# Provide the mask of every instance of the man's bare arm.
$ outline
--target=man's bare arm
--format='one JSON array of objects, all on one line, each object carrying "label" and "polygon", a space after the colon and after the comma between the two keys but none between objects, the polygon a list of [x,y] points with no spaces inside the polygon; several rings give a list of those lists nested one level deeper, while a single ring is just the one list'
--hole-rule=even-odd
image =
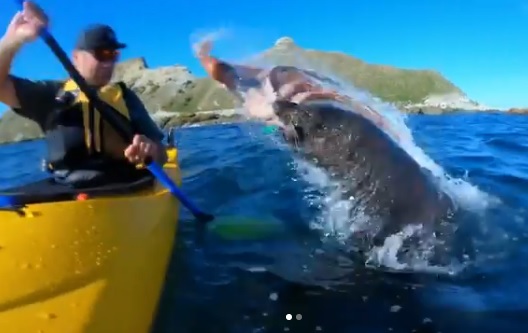
[{"label": "man's bare arm", "polygon": [[10,77],[10,71],[12,62],[21,45],[14,42],[11,42],[5,39],[1,39],[0,42],[0,101],[9,106],[13,108],[19,108],[20,104],[14,86],[13,82]]},{"label": "man's bare arm", "polygon": [[243,79],[256,78],[264,72],[264,69],[256,67],[241,65],[230,64],[215,57],[211,56],[210,52],[212,47],[211,41],[206,41],[198,45],[196,55],[202,66],[210,77],[224,84],[230,84],[226,80],[228,76],[228,71],[234,71],[238,77]]}]

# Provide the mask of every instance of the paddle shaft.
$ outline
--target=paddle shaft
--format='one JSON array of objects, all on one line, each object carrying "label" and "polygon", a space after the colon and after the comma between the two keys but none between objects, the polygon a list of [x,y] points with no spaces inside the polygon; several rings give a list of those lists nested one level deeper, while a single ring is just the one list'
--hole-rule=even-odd
[{"label": "paddle shaft", "polygon": [[[114,108],[100,100],[96,93],[96,91],[89,86],[86,81],[74,66],[65,52],[48,30],[44,28],[38,33],[64,67],[72,79],[86,96],[101,115],[118,133],[126,142],[131,142],[135,134],[129,126],[123,122]],[[208,222],[214,219],[214,216],[200,211],[184,194],[156,162],[149,158],[145,163],[148,169],[173,195],[177,197],[182,204],[187,207],[196,218],[203,222]],[[23,0],[14,0],[23,8]]]},{"label": "paddle shaft", "polygon": [[52,37],[46,29],[42,29],[41,36],[45,42],[56,56],[69,74],[73,81],[77,84],[79,88],[86,96],[98,111],[103,116],[125,141],[131,142],[134,136],[132,129],[119,118],[118,111],[111,106],[105,103],[99,99],[94,89],[89,86],[86,81],[75,68],[64,51],[53,36]]}]

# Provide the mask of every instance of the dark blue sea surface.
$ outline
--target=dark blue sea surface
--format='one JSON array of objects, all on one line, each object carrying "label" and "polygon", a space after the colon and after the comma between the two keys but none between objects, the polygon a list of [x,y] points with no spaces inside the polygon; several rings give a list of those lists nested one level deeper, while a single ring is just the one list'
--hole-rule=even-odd
[{"label": "dark blue sea surface", "polygon": [[[184,179],[183,189],[203,209],[220,217],[204,231],[195,222],[186,210],[182,211],[176,245],[154,332],[158,333],[217,332],[488,332],[528,332],[528,213],[528,117],[495,113],[461,113],[445,116],[410,116],[400,130],[410,130],[413,139],[408,148],[412,155],[438,178],[438,184],[451,193],[464,213],[454,223],[460,226],[456,234],[445,246],[453,253],[465,253],[441,265],[431,262],[425,254],[415,253],[412,262],[400,262],[393,253],[399,249],[397,237],[384,248],[361,254],[346,251],[340,237],[351,231],[346,219],[346,200],[337,199],[325,172],[296,157],[276,136],[263,134],[261,125],[247,123],[218,125],[178,129],[176,137]],[[39,164],[46,149],[42,141],[29,141],[0,147],[0,188],[26,183],[44,176]],[[472,250],[456,252],[456,248]]]}]

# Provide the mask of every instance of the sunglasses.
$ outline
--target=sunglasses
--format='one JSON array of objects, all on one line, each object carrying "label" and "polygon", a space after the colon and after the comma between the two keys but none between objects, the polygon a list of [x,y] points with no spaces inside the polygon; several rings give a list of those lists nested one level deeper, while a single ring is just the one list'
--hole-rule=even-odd
[{"label": "sunglasses", "polygon": [[97,49],[92,51],[92,53],[95,59],[100,62],[113,62],[117,61],[120,55],[120,51],[119,50],[111,49]]}]

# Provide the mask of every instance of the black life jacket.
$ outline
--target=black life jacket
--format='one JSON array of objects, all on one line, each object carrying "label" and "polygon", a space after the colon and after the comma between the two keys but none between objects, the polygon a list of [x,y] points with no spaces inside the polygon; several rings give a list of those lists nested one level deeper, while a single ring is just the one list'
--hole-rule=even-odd
[{"label": "black life jacket", "polygon": [[[48,155],[46,161],[46,167],[53,175],[56,181],[76,187],[93,186],[113,180],[119,181],[134,178],[140,173],[135,166],[127,161],[124,156],[124,151],[130,143],[125,141],[101,116],[80,90],[75,82],[70,79],[64,83],[56,98],[56,107],[47,120],[45,126],[45,137],[48,147]],[[131,126],[130,115],[124,96],[126,87],[122,82],[105,86],[97,90],[100,99],[114,108]]]}]

